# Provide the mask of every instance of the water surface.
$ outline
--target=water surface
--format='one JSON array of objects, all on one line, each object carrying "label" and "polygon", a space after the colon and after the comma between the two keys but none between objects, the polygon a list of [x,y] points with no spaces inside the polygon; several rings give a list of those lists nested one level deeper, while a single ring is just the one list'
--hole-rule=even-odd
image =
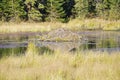
[{"label": "water surface", "polygon": [[80,35],[85,36],[86,39],[82,39],[85,41],[80,42],[82,41],[74,42],[49,42],[51,41],[47,42],[41,41],[39,35],[40,37],[41,33],[29,33],[31,32],[27,33],[23,33],[11,34],[0,34],[0,55],[7,55],[9,53],[13,53],[20,54],[25,53],[25,52],[27,48],[28,44],[32,42],[33,44],[41,50],[41,48],[43,53],[45,49],[45,51],[48,50],[49,50],[53,51],[57,49],[58,49],[64,52],[65,51],[73,52],[81,50],[84,51],[92,50],[93,51],[103,51],[101,52],[105,51],[109,52],[120,51],[120,32],[118,31],[114,32],[116,31],[79,31],[81,32],[76,32]]}]

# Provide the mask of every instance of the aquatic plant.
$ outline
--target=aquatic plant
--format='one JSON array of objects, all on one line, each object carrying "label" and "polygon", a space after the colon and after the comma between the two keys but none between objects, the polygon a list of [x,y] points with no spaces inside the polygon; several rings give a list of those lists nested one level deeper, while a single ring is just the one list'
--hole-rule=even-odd
[{"label": "aquatic plant", "polygon": [[38,54],[38,50],[36,46],[33,42],[30,42],[28,45],[27,50],[25,55],[28,56],[33,56]]}]

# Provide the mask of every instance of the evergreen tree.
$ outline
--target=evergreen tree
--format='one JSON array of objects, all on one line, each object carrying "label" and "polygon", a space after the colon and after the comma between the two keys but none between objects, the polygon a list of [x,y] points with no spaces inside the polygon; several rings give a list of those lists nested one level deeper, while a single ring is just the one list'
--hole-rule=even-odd
[{"label": "evergreen tree", "polygon": [[88,13],[89,14],[86,16],[91,18],[96,16],[96,1],[98,0],[88,0]]},{"label": "evergreen tree", "polygon": [[1,13],[0,17],[2,21],[9,21],[12,16],[12,5],[10,5],[11,1],[9,0],[1,0],[0,3],[0,13]]},{"label": "evergreen tree", "polygon": [[27,8],[27,12],[28,20],[31,21],[40,21],[41,19],[42,14],[40,13],[39,9],[45,7],[36,0],[26,0],[25,3]]},{"label": "evergreen tree", "polygon": [[12,5],[12,12],[13,16],[12,16],[15,21],[17,20],[24,19],[24,18],[26,14],[26,12],[24,10],[24,1],[20,0],[11,0],[11,4],[9,5]]},{"label": "evergreen tree", "polygon": [[8,21],[12,19],[16,19],[13,21],[15,21],[23,17],[25,14],[23,2],[20,0],[15,1],[17,0],[1,0],[0,5],[0,14],[1,12],[0,19],[3,21]]},{"label": "evergreen tree", "polygon": [[98,3],[96,7],[98,16],[105,19],[108,19],[109,15],[110,8],[110,4],[111,4],[109,0],[105,0],[101,1],[100,3]]},{"label": "evergreen tree", "polygon": [[34,21],[59,21],[66,22],[73,18],[90,18],[97,17],[105,19],[116,20],[120,19],[120,0],[0,0],[0,21],[17,21],[27,19],[25,20]]},{"label": "evergreen tree", "polygon": [[65,18],[65,12],[63,8],[64,0],[47,0],[47,10],[48,16],[47,20],[50,21],[59,21],[59,20],[64,22],[65,20],[64,16]]},{"label": "evergreen tree", "polygon": [[120,19],[120,0],[110,0],[110,4],[111,2],[110,6],[109,19],[113,20],[117,20]]},{"label": "evergreen tree", "polygon": [[[63,8],[65,11],[65,19],[67,22],[70,18],[70,17],[74,18],[74,9],[75,1],[73,0],[64,0]],[[72,15],[73,15],[73,16],[72,17]]]},{"label": "evergreen tree", "polygon": [[5,2],[4,4],[3,0],[0,0],[0,21],[4,21],[4,8],[5,4],[4,6]]},{"label": "evergreen tree", "polygon": [[37,3],[42,5],[39,5],[39,10],[41,14],[42,14],[41,19],[43,22],[46,21],[47,13],[46,8],[47,10],[47,0],[37,0]]},{"label": "evergreen tree", "polygon": [[88,13],[88,1],[86,0],[75,0],[75,7],[76,17],[79,18],[85,18]]}]

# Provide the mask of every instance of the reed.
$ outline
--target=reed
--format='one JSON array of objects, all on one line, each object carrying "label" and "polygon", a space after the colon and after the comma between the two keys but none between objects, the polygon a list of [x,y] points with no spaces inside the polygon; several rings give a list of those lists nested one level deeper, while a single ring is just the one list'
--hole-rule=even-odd
[{"label": "reed", "polygon": [[26,56],[11,56],[0,59],[0,80],[120,80],[120,59],[120,53],[118,52],[110,54],[109,54],[106,52],[91,52],[93,51],[85,52],[76,52],[75,54],[67,53],[69,52],[62,53],[58,50],[51,54],[45,53],[42,55],[35,54],[33,57],[33,55],[29,55],[29,57],[25,55]]}]

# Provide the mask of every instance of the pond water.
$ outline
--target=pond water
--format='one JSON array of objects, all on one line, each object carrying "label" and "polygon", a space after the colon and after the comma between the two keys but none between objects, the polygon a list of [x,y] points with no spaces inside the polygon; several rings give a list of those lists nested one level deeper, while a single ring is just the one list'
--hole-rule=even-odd
[{"label": "pond water", "polygon": [[62,51],[66,51],[73,52],[81,50],[84,51],[92,50],[93,51],[103,51],[101,52],[105,51],[109,52],[120,51],[120,32],[118,31],[114,32],[116,31],[79,31],[81,32],[76,32],[80,35],[85,36],[86,39],[82,39],[85,41],[79,42],[80,41],[76,42],[47,42],[47,41],[45,42],[40,40],[39,35],[40,37],[41,33],[30,33],[32,32],[27,33],[23,33],[9,34],[0,34],[0,56],[5,55],[9,55],[15,53],[18,55],[22,53],[24,54],[27,48],[28,44],[32,42],[38,49],[39,47],[39,50],[43,52],[47,50],[52,51],[56,50],[57,49],[61,50]]}]

